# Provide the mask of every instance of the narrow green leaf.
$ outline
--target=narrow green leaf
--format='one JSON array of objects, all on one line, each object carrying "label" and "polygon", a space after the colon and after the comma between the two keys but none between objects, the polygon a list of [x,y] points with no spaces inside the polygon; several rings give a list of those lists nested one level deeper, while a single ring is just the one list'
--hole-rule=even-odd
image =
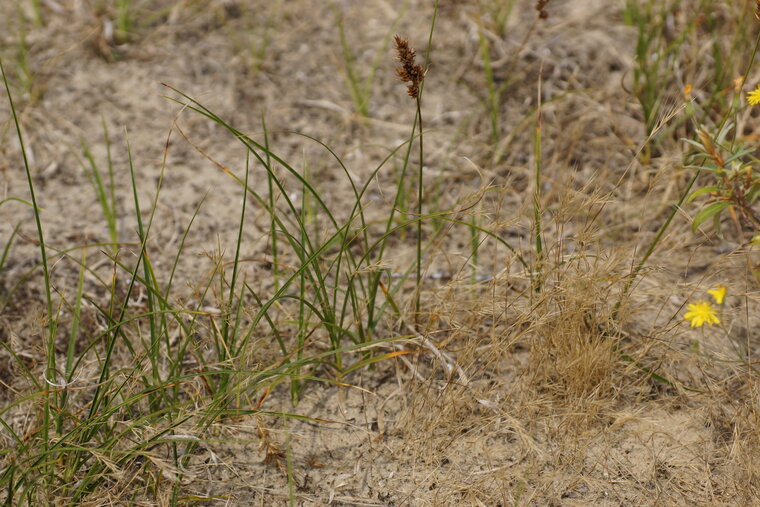
[{"label": "narrow green leaf", "polygon": [[692,230],[696,231],[699,226],[707,220],[719,213],[724,209],[730,205],[730,203],[724,201],[720,201],[709,205],[702,209],[694,218],[692,222]]},{"label": "narrow green leaf", "polygon": [[710,187],[705,187],[695,190],[685,201],[687,204],[693,201],[695,198],[710,192],[718,191],[720,189],[716,186],[708,186]]}]

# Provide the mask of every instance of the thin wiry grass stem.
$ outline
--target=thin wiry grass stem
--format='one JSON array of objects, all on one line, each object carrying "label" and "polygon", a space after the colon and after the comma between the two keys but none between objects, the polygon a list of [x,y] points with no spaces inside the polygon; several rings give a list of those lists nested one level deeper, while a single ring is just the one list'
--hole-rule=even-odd
[{"label": "thin wiry grass stem", "polygon": [[[424,193],[423,186],[424,153],[423,136],[423,122],[421,110],[421,99],[419,94],[416,99],[417,115],[419,126],[419,157],[418,180],[418,191],[417,216],[422,218],[422,210]],[[419,329],[420,304],[422,271],[422,220],[417,220],[416,263],[416,280],[415,303],[415,323]]]},{"label": "thin wiry grass stem", "polygon": [[[0,58],[0,68],[19,142],[32,203],[39,244],[44,281],[44,286],[46,298],[48,336],[46,343],[47,367],[45,373],[47,379],[56,379],[55,362],[55,345],[56,321],[53,317],[53,309],[50,276],[43,230],[40,215],[40,210],[38,206],[28,158],[20,125],[4,68]],[[50,390],[46,388],[43,418],[42,436],[43,453],[48,451],[50,417]]]},{"label": "thin wiry grass stem", "polygon": [[[419,89],[416,95],[416,115],[419,125],[419,158],[418,181],[418,204],[417,211],[419,220],[417,222],[417,243],[416,255],[417,259],[415,301],[415,322],[419,330],[420,305],[422,270],[421,262],[422,260],[422,209],[424,193],[423,190],[423,175],[424,163],[423,122],[421,108],[421,101],[424,88],[424,78],[419,81]],[[439,0],[435,0],[430,30],[428,36],[428,42],[425,55],[425,69],[428,69],[430,64],[430,54],[432,47],[432,39],[436,22],[438,10]]]},{"label": "thin wiry grass stem", "polygon": [[699,174],[696,170],[691,179],[681,195],[678,202],[673,206],[667,218],[658,231],[655,237],[649,245],[643,256],[629,275],[619,299],[614,308],[612,315],[613,320],[617,319],[620,307],[624,298],[628,293],[633,283],[667,230],[676,214],[683,204],[690,192]]},{"label": "thin wiry grass stem", "polygon": [[539,76],[537,96],[537,119],[534,137],[534,147],[535,169],[534,173],[535,181],[535,187],[533,197],[534,233],[534,237],[536,256],[536,265],[537,277],[535,283],[535,288],[536,292],[540,292],[542,283],[542,268],[543,261],[542,222],[541,197],[541,174],[542,170],[541,133],[542,125],[541,102],[541,71],[539,71]]}]

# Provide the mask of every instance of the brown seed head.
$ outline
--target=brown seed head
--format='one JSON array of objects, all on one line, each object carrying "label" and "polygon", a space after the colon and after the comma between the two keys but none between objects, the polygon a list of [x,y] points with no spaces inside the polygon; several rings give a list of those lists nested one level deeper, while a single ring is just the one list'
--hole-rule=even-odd
[{"label": "brown seed head", "polygon": [[399,35],[395,35],[394,39],[397,53],[397,59],[402,65],[396,68],[396,73],[402,81],[410,83],[408,86],[408,92],[409,96],[416,99],[419,95],[419,86],[424,78],[425,72],[422,66],[415,64],[416,53],[414,49],[410,47],[407,39],[402,39]]},{"label": "brown seed head", "polygon": [[539,19],[546,19],[549,17],[549,13],[545,8],[550,0],[537,0],[535,7],[535,9],[538,13]]}]

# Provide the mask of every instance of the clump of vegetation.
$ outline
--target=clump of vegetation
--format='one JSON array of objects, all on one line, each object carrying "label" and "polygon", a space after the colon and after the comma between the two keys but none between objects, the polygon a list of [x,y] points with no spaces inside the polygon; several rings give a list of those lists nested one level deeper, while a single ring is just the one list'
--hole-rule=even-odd
[{"label": "clump of vegetation", "polygon": [[[263,470],[283,488],[261,487],[266,502],[307,498],[330,501],[342,485],[310,479],[328,460],[294,450],[309,428],[339,424],[317,410],[303,410],[318,385],[333,393],[359,392],[363,403],[395,381],[381,407],[400,399],[390,422],[362,406],[343,427],[360,428],[368,455],[386,445],[403,466],[429,467],[424,479],[389,475],[371,501],[436,505],[553,503],[576,497],[587,503],[644,501],[654,487],[667,499],[671,476],[692,480],[693,469],[736,479],[731,488],[678,492],[690,502],[754,500],[759,469],[751,463],[759,404],[755,337],[760,229],[757,136],[750,127],[760,90],[745,91],[754,78],[760,31],[745,15],[760,15],[760,2],[717,6],[710,2],[627,0],[618,14],[637,45],[614,104],[594,103],[577,70],[548,45],[572,19],[569,6],[541,0],[526,9],[513,2],[472,1],[452,4],[446,27],[466,26],[470,37],[458,55],[441,54],[438,1],[429,12],[415,4],[389,12],[372,53],[357,53],[348,14],[332,4],[326,8],[341,44],[329,48],[343,74],[332,99],[344,99],[359,116],[341,124],[351,143],[346,155],[312,132],[293,132],[287,123],[312,112],[285,106],[252,119],[241,103],[223,112],[217,95],[195,95],[182,86],[163,86],[178,111],[165,139],[155,179],[146,177],[127,129],[119,151],[105,112],[99,122],[102,142],[81,135],[66,148],[92,191],[77,190],[77,206],[94,205],[81,235],[57,237],[46,207],[56,205],[34,159],[41,124],[27,37],[70,6],[32,1],[20,19],[17,58],[0,57],[9,120],[0,142],[24,173],[24,188],[0,199],[0,214],[14,217],[0,243],[0,381],[5,389],[0,407],[0,499],[5,505],[178,504],[243,500],[198,479],[208,464],[225,463],[235,474],[240,464],[220,457],[218,449],[249,430],[261,446]],[[236,52],[222,75],[249,89],[270,81],[278,94],[314,79],[303,61],[286,69],[269,53],[278,25],[294,27],[302,59],[316,50],[300,40],[308,30],[287,1],[271,8],[259,33],[245,34],[254,15],[234,2],[214,2],[208,18],[196,2],[95,2],[109,29],[104,66],[113,66],[112,49],[150,44],[138,36],[146,26],[169,33],[165,42],[198,36],[179,21],[234,39]],[[217,189],[198,198],[182,222],[172,189],[178,143],[207,162],[219,187],[231,182],[235,213],[215,216],[231,236],[206,227],[201,253],[187,247],[203,220],[219,212],[205,208]],[[626,430],[671,402],[680,418],[685,399],[701,406],[705,420],[692,420],[705,464],[679,454],[655,438],[663,428]],[[656,448],[645,467],[625,456],[642,439]],[[407,13],[426,18],[427,41],[392,34],[419,32]],[[380,118],[377,103],[400,103],[391,118]],[[616,110],[599,135],[599,109]],[[621,147],[631,150],[629,166],[615,166]],[[347,409],[338,398],[320,409],[338,414]],[[622,134],[624,120],[635,123],[636,143]],[[195,77],[210,71],[186,55]],[[394,481],[408,481],[397,491],[385,492]],[[377,152],[364,138],[379,135]],[[726,402],[728,390],[745,412]],[[567,148],[579,156],[563,165]],[[585,166],[586,151],[599,155]],[[431,185],[431,166],[440,176]]]}]

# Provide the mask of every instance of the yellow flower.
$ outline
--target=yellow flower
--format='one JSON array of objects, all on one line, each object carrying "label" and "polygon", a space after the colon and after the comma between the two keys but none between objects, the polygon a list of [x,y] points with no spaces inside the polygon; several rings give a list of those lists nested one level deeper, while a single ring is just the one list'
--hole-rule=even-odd
[{"label": "yellow flower", "polygon": [[684,99],[688,101],[691,100],[692,94],[692,90],[693,88],[691,84],[687,84],[684,88],[683,91]]},{"label": "yellow flower", "polygon": [[696,303],[688,305],[688,311],[683,317],[690,322],[691,327],[700,327],[706,323],[711,326],[714,324],[719,324],[720,322],[714,311],[712,305],[706,301],[699,301]]},{"label": "yellow flower", "polygon": [[708,290],[707,292],[712,295],[717,305],[722,305],[727,291],[727,287],[723,285],[718,285],[713,289]]},{"label": "yellow flower", "polygon": [[760,85],[752,91],[747,94],[747,100],[750,105],[756,105],[760,104]]}]

